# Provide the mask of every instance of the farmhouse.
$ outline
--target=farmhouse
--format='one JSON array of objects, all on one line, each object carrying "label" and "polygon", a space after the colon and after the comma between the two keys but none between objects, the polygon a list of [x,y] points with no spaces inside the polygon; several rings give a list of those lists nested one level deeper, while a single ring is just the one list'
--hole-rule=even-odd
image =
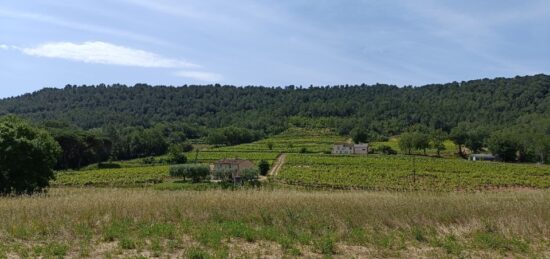
[{"label": "farmhouse", "polygon": [[212,171],[214,173],[218,171],[228,170],[231,171],[232,177],[234,182],[240,182],[242,170],[249,168],[253,168],[255,167],[254,163],[248,160],[240,159],[236,158],[238,159],[222,159],[215,162],[213,166]]},{"label": "farmhouse", "polygon": [[360,154],[367,155],[368,153],[368,144],[364,143],[355,144],[347,143],[336,143],[335,145],[334,143],[331,154]]},{"label": "farmhouse", "polygon": [[469,156],[469,160],[474,161],[494,161],[496,157],[490,154],[472,154]]}]

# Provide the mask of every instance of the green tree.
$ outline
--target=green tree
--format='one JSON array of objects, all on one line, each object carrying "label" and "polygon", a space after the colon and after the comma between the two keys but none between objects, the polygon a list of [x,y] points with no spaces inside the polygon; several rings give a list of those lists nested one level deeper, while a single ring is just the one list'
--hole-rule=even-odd
[{"label": "green tree", "polygon": [[355,128],[351,133],[353,142],[356,143],[368,143],[370,139],[369,138],[369,134],[367,130],[363,128]]},{"label": "green tree", "polygon": [[477,153],[481,151],[488,134],[482,129],[477,128],[479,129],[471,129],[467,132],[466,136],[466,140],[464,144],[472,153]]},{"label": "green tree", "polygon": [[270,167],[269,163],[265,160],[261,160],[258,165],[258,169],[259,169],[261,175],[266,176],[269,171]]},{"label": "green tree", "polygon": [[42,190],[49,186],[49,180],[54,179],[53,168],[60,153],[60,148],[56,141],[45,131],[32,126],[26,122],[13,116],[1,117],[0,120],[0,194],[4,195],[9,194],[31,194]]},{"label": "green tree", "polygon": [[426,155],[426,151],[430,146],[430,142],[429,135],[424,133],[416,132],[413,133],[413,145],[414,149],[421,150],[423,150],[424,155]]},{"label": "green tree", "polygon": [[170,164],[183,164],[187,162],[187,158],[184,153],[184,146],[180,144],[170,145],[168,152],[168,160]]},{"label": "green tree", "polygon": [[533,137],[538,141],[534,141],[532,146],[535,153],[538,157],[538,161],[541,163],[545,163],[545,162],[548,158],[549,153],[550,155],[550,134],[542,134],[538,135],[533,135]]},{"label": "green tree", "polygon": [[464,125],[460,124],[456,127],[452,129],[450,135],[450,139],[454,142],[458,149],[458,153],[461,157],[465,157],[463,150],[463,147],[466,143],[468,136],[468,130]]},{"label": "green tree", "polygon": [[517,157],[516,152],[517,154],[517,145],[510,134],[507,134],[499,132],[497,133],[493,133],[488,140],[488,146],[490,151],[497,156],[500,160],[509,162],[511,161],[515,161]]},{"label": "green tree", "polygon": [[415,149],[415,139],[414,133],[406,132],[402,134],[401,134],[399,138],[398,144],[401,151],[410,155],[411,154],[413,149]]},{"label": "green tree", "polygon": [[241,178],[243,182],[252,184],[253,185],[257,185],[258,183],[259,173],[258,169],[254,168],[247,168],[242,170],[241,171]]},{"label": "green tree", "polygon": [[186,179],[190,179],[194,182],[199,182],[205,180],[208,176],[210,172],[208,166],[199,164],[187,164],[183,165],[174,165],[170,166],[170,175],[173,177],[181,177],[185,180]]},{"label": "green tree", "polygon": [[440,152],[446,149],[444,143],[447,138],[448,138],[448,134],[442,130],[441,129],[437,129],[431,133],[430,139],[430,143],[433,148],[436,149],[437,152],[437,156],[440,156]]}]

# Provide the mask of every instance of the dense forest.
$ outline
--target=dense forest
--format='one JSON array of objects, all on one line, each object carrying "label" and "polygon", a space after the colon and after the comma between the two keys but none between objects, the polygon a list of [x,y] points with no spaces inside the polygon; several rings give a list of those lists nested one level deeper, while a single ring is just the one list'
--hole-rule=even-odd
[{"label": "dense forest", "polygon": [[505,136],[522,132],[530,132],[534,135],[549,135],[550,129],[544,128],[550,115],[550,76],[544,75],[522,77],[487,79],[412,87],[400,87],[389,85],[347,85],[315,87],[240,87],[215,85],[153,86],[138,84],[134,86],[116,85],[77,86],[69,85],[62,89],[46,88],[36,92],[0,100],[0,115],[13,114],[26,118],[48,129],[65,150],[70,147],[80,154],[90,152],[87,159],[70,160],[71,152],[64,152],[67,157],[59,166],[67,168],[76,167],[109,157],[119,159],[147,156],[166,153],[169,145],[199,139],[215,144],[225,144],[229,145],[252,141],[283,131],[291,125],[302,127],[326,127],[335,129],[339,134],[348,135],[358,130],[366,130],[371,137],[379,138],[403,133],[415,128],[438,129],[445,133],[463,131],[480,139],[482,147],[490,145],[490,136],[496,135]]}]

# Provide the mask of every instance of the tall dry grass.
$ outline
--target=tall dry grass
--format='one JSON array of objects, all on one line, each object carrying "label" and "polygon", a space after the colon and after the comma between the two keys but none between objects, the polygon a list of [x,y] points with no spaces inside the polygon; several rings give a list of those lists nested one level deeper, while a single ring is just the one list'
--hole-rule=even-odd
[{"label": "tall dry grass", "polygon": [[[325,245],[338,247],[330,242],[391,250],[396,248],[391,242],[399,242],[397,249],[406,249],[411,246],[430,247],[458,256],[466,250],[493,250],[498,254],[549,255],[545,247],[550,239],[550,191],[533,191],[486,193],[436,193],[334,192],[307,192],[283,190],[203,191],[157,191],[145,189],[109,189],[97,188],[81,189],[61,188],[52,190],[46,195],[27,197],[0,198],[0,238],[6,245],[0,247],[0,253],[22,253],[17,249],[21,244],[31,250],[33,245],[54,241],[69,244],[66,255],[70,255],[85,231],[91,247],[109,241],[103,238],[114,222],[127,222],[126,227],[164,223],[172,227],[176,236],[186,235],[199,239],[213,231],[224,231],[224,222],[237,222],[254,233],[250,237],[253,241],[266,239],[283,245],[290,241],[290,247],[313,246],[326,237],[330,237]],[[275,231],[275,235],[288,237],[288,242],[259,232]],[[212,230],[200,231],[200,227],[213,224],[223,224]],[[331,252],[346,253],[345,248],[331,250]],[[378,236],[388,237],[390,241],[377,240]],[[135,231],[125,231],[126,236],[140,230],[137,226]],[[477,241],[478,233],[489,233]],[[497,243],[509,241],[508,248]],[[137,239],[145,239],[149,237],[135,234]],[[325,252],[322,247],[311,251]],[[148,249],[148,242],[144,242],[144,250]],[[452,250],[456,242],[459,251]],[[177,242],[184,242],[176,237]]]}]

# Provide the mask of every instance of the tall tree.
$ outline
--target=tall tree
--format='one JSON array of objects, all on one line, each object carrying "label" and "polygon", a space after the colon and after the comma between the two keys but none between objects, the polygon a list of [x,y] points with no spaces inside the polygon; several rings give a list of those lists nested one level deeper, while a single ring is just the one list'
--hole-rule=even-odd
[{"label": "tall tree", "polygon": [[40,191],[49,186],[49,180],[54,178],[53,170],[60,148],[54,139],[45,131],[32,126],[28,123],[22,120],[12,116],[0,118],[0,161],[0,194],[4,195],[9,194],[31,194],[35,192]]},{"label": "tall tree", "polygon": [[440,152],[446,149],[444,143],[447,138],[448,138],[448,134],[441,129],[436,129],[431,133],[430,138],[430,143],[433,148],[436,149],[437,155],[438,156],[440,156]]}]

